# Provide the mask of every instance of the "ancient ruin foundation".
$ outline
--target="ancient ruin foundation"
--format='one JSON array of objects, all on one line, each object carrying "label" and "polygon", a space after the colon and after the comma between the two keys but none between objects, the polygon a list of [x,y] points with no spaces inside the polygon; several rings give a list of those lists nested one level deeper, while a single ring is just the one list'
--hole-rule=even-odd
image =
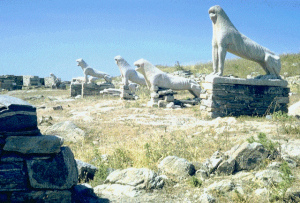
[{"label": "ancient ruin foundation", "polygon": [[70,90],[72,98],[73,97],[78,96],[76,95],[87,96],[100,95],[100,91],[110,88],[114,88],[114,85],[111,83],[105,83],[97,84],[93,83],[85,84],[78,84],[74,83],[70,85]]},{"label": "ancient ruin foundation", "polygon": [[290,89],[287,86],[287,81],[277,79],[273,80],[251,79],[232,78],[224,77],[207,76],[205,82],[201,84],[207,93],[201,94],[201,104],[200,109],[209,113],[211,117],[238,116],[244,115],[255,116],[261,116],[270,114],[279,111],[288,112],[289,94]]}]

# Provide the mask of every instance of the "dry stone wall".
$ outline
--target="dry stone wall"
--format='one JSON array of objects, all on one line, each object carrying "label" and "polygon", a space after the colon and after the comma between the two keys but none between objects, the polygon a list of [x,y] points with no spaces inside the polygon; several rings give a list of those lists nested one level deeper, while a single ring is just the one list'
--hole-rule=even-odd
[{"label": "dry stone wall", "polygon": [[25,101],[1,94],[0,99],[0,202],[72,202],[72,188],[78,183],[78,173],[75,160],[72,151],[67,147],[62,146],[63,140],[61,137],[49,135],[41,135],[37,127],[37,123],[36,108]]},{"label": "dry stone wall", "polygon": [[39,77],[37,76],[33,76],[27,75],[29,76],[23,76],[23,85],[24,87],[37,86],[41,86],[41,82]]},{"label": "dry stone wall", "polygon": [[289,94],[290,90],[287,86],[287,81],[278,79],[274,80],[246,79],[208,76],[202,85],[206,92],[207,93],[201,94],[201,104],[200,109],[209,112],[210,116],[214,118],[217,117],[248,115],[256,115],[260,116],[279,111],[288,112]]},{"label": "dry stone wall", "polygon": [[85,96],[89,96],[100,95],[100,91],[102,91],[109,88],[114,88],[114,85],[111,83],[103,83],[99,84],[91,83],[87,84],[81,83],[83,84],[74,83],[70,85],[70,92],[72,97],[74,97],[78,95]]}]

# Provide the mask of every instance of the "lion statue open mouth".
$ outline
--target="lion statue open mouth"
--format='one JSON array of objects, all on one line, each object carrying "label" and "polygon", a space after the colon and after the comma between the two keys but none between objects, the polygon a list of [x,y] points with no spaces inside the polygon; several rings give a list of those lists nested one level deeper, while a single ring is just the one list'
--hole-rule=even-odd
[{"label": "lion statue open mouth", "polygon": [[275,79],[280,78],[280,74],[281,66],[280,57],[275,54],[268,49],[260,45],[239,32],[232,23],[229,18],[224,11],[220,6],[216,5],[209,9],[209,15],[212,22],[213,28],[212,51],[213,67],[213,71],[212,75],[216,75],[223,76],[224,64],[227,51],[240,57],[259,63],[266,73],[269,79]]}]

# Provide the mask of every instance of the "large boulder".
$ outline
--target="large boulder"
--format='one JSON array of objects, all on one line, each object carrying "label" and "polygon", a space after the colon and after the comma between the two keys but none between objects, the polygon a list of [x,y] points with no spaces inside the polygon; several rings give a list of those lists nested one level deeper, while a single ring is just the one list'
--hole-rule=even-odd
[{"label": "large boulder", "polygon": [[161,161],[158,166],[159,169],[168,175],[172,175],[181,178],[185,178],[195,174],[195,168],[193,164],[189,162],[185,159],[174,156],[168,156]]},{"label": "large boulder", "polygon": [[247,170],[252,170],[258,167],[262,161],[266,159],[268,157],[269,153],[264,147],[262,144],[258,143],[255,142],[250,144],[250,143],[245,142],[243,144],[233,148],[235,150],[233,150],[228,154],[236,161],[235,164],[235,169],[236,171]]},{"label": "large boulder", "polygon": [[29,103],[18,98],[13,97],[6,95],[0,95],[0,134],[4,134],[8,132],[33,131],[37,131],[37,122],[36,107],[30,104]]},{"label": "large boulder", "polygon": [[129,169],[117,170],[116,170],[109,174],[109,175],[105,181],[105,183],[117,184],[133,186],[137,189],[155,189],[162,188],[164,184],[164,181],[162,177],[159,176],[158,177],[156,173],[149,169],[143,168],[138,169],[136,168],[127,168]]},{"label": "large boulder", "polygon": [[49,135],[58,135],[62,137],[67,141],[77,142],[83,139],[85,135],[85,132],[81,129],[76,126],[73,122],[69,121],[63,121],[65,122],[61,122],[54,124],[55,125],[49,127],[45,130],[44,134]]}]

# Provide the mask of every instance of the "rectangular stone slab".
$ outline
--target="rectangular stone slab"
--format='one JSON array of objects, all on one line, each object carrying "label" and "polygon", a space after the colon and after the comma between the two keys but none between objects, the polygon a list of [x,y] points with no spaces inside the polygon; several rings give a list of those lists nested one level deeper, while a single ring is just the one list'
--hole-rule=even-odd
[{"label": "rectangular stone slab", "polygon": [[60,152],[60,147],[62,146],[63,142],[63,138],[57,136],[47,135],[42,135],[40,136],[11,136],[6,138],[6,142],[3,148],[4,151],[17,152],[24,154],[47,154],[56,153]]},{"label": "rectangular stone slab", "polygon": [[29,103],[18,98],[13,97],[6,95],[0,95],[0,133],[2,132],[6,132],[25,131],[30,130],[37,129],[37,122],[36,107],[30,104]]},{"label": "rectangular stone slab", "polygon": [[28,172],[30,185],[34,188],[45,189],[69,189],[73,186],[77,184],[78,180],[78,173],[75,160],[72,151],[67,147],[62,147],[60,152],[54,157],[47,159],[32,159],[26,161]]},{"label": "rectangular stone slab", "polygon": [[11,163],[13,162],[9,163],[0,163],[0,191],[21,191],[26,190],[28,183],[28,177],[25,172],[24,167],[24,163],[22,162],[17,162]]}]

